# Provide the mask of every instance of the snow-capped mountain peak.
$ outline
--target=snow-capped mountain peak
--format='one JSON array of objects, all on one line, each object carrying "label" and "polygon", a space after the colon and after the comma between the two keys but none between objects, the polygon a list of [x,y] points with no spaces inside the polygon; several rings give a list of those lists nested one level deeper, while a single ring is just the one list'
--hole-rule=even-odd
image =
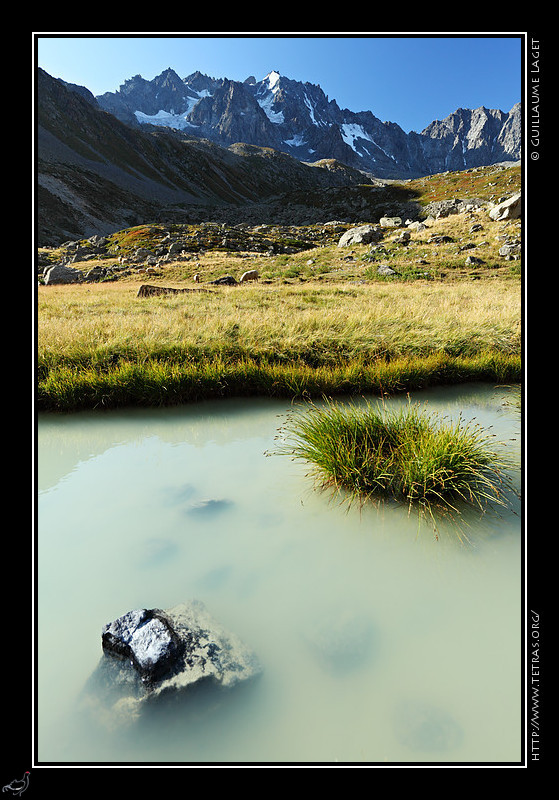
[{"label": "snow-capped mountain peak", "polygon": [[261,81],[256,90],[255,97],[258,104],[265,114],[270,122],[277,125],[281,124],[285,121],[283,112],[273,107],[280,88],[280,75],[277,71],[273,70]]},{"label": "snow-capped mountain peak", "polygon": [[280,74],[276,70],[272,70],[271,72],[266,75],[262,82],[262,86],[263,85],[267,84],[268,91],[277,92],[279,88]]},{"label": "snow-capped mountain peak", "polygon": [[394,178],[416,177],[446,170],[456,170],[520,158],[521,111],[519,103],[508,113],[482,107],[475,110],[459,109],[441,122],[435,120],[420,133],[405,133],[395,122],[382,122],[370,111],[356,112],[340,108],[334,100],[329,101],[320,86],[288,79],[273,68],[260,82],[252,77],[243,82],[211,78],[197,71],[183,79],[170,69],[150,82],[136,76],[125,83],[119,91],[96,97],[99,105],[125,122],[171,127],[227,146],[239,142],[278,149],[304,161],[334,159],[379,177]]}]

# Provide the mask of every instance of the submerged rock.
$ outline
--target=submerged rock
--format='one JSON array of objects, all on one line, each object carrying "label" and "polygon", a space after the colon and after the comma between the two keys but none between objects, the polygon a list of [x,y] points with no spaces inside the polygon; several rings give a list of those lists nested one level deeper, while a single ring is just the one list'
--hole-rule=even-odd
[{"label": "submerged rock", "polygon": [[368,617],[360,614],[356,615],[337,613],[310,625],[305,635],[307,641],[321,666],[331,673],[339,677],[345,676],[361,669],[366,666],[378,655],[378,637],[376,628]]},{"label": "submerged rock", "polygon": [[236,635],[225,630],[210,614],[202,602],[194,600],[166,610],[144,608],[130,611],[103,627],[102,634],[103,655],[86,688],[85,696],[91,706],[99,706],[106,711],[123,712],[128,719],[137,717],[145,704],[152,703],[162,696],[179,695],[196,684],[208,682],[219,688],[230,688],[259,674],[262,670],[255,655]]},{"label": "submerged rock", "polygon": [[161,678],[174,669],[180,655],[184,649],[184,644],[173,630],[169,621],[161,611],[141,609],[136,611],[129,612],[113,622],[104,626],[102,634],[102,644],[104,652],[109,655],[127,660],[138,673],[144,682],[152,682]]},{"label": "submerged rock", "polygon": [[227,499],[204,499],[190,505],[186,512],[190,515],[205,517],[228,510],[233,506],[233,502]]},{"label": "submerged rock", "polygon": [[464,737],[462,729],[455,719],[444,710],[423,702],[407,702],[401,704],[396,711],[394,722],[395,734],[397,739],[400,743],[413,751],[439,753],[453,750],[460,746]]}]

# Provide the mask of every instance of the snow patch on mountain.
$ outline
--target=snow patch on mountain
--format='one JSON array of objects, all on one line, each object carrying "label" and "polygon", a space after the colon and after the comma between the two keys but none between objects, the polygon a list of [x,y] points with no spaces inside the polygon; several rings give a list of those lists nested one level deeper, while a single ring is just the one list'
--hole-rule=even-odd
[{"label": "snow patch on mountain", "polygon": [[303,99],[305,104],[308,109],[310,114],[311,122],[314,126],[319,126],[327,124],[317,118],[315,112],[315,108],[311,102],[310,98],[308,96],[305,92]]},{"label": "snow patch on mountain", "polygon": [[363,139],[368,140],[374,143],[370,135],[366,133],[361,125],[349,123],[345,123],[340,126],[342,138],[355,152],[358,152],[355,143],[357,139]]},{"label": "snow patch on mountain", "polygon": [[342,138],[357,154],[361,154],[356,144],[357,139],[369,141],[389,158],[395,161],[394,157],[378,144],[364,129],[361,125],[350,123],[345,123],[340,126]]},{"label": "snow patch on mountain", "polygon": [[178,130],[183,130],[187,128],[192,128],[196,127],[185,118],[189,112],[179,115],[161,110],[154,115],[147,115],[140,111],[135,111],[134,114],[138,122],[142,124],[150,124],[172,128]]},{"label": "snow patch on mountain", "polygon": [[282,124],[284,121],[284,116],[282,111],[278,112],[274,111],[273,106],[273,102],[274,98],[273,97],[257,98],[258,103],[268,118],[272,123],[278,124]]},{"label": "snow patch on mountain", "polygon": [[302,135],[294,135],[290,140],[284,140],[284,144],[285,144],[291,147],[301,147],[306,145],[306,141]]},{"label": "snow patch on mountain", "polygon": [[271,122],[277,124],[284,124],[284,119],[283,112],[274,110],[273,105],[276,93],[280,90],[279,84],[280,76],[277,71],[272,71],[263,79],[257,93],[256,98],[257,102]]},{"label": "snow patch on mountain", "polygon": [[213,96],[208,90],[201,90],[200,92],[196,92],[194,96],[182,97],[186,104],[186,109],[180,113],[176,113],[172,108],[168,111],[161,109],[155,115],[150,115],[138,110],[134,111],[134,115],[139,123],[144,124],[151,124],[181,130],[198,127],[189,122],[187,118],[200,99]]}]

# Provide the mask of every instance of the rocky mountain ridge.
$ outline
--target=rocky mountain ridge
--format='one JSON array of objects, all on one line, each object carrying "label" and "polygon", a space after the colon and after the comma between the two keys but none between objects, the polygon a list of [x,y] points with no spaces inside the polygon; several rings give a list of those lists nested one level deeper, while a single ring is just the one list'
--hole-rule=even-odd
[{"label": "rocky mountain ridge", "polygon": [[507,113],[482,107],[473,110],[460,108],[443,120],[436,120],[419,133],[412,131],[407,134],[395,122],[382,122],[370,111],[356,112],[340,108],[335,100],[329,100],[319,85],[292,80],[273,70],[259,82],[252,75],[243,82],[223,78],[215,79],[197,72],[183,79],[170,67],[150,81],[137,75],[127,81],[116,91],[97,96],[96,100],[100,107],[132,126],[152,125],[174,129],[227,146],[239,142],[276,149],[304,162],[331,158],[380,178],[403,179],[519,159],[521,154],[521,105],[517,104]]}]

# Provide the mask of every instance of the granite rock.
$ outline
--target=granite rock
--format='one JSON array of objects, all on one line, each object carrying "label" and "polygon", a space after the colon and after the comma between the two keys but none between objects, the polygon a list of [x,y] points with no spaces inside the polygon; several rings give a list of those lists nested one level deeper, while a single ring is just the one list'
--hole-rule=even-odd
[{"label": "granite rock", "polygon": [[143,706],[169,696],[188,698],[188,691],[198,684],[211,685],[217,689],[230,689],[238,684],[257,677],[261,672],[261,667],[254,653],[234,634],[226,630],[209,612],[201,601],[194,600],[166,610],[142,608],[130,611],[103,626],[102,635],[103,655],[87,684],[84,693],[84,701],[98,713],[102,708],[104,715],[116,717],[124,711],[128,721],[139,716]]}]

